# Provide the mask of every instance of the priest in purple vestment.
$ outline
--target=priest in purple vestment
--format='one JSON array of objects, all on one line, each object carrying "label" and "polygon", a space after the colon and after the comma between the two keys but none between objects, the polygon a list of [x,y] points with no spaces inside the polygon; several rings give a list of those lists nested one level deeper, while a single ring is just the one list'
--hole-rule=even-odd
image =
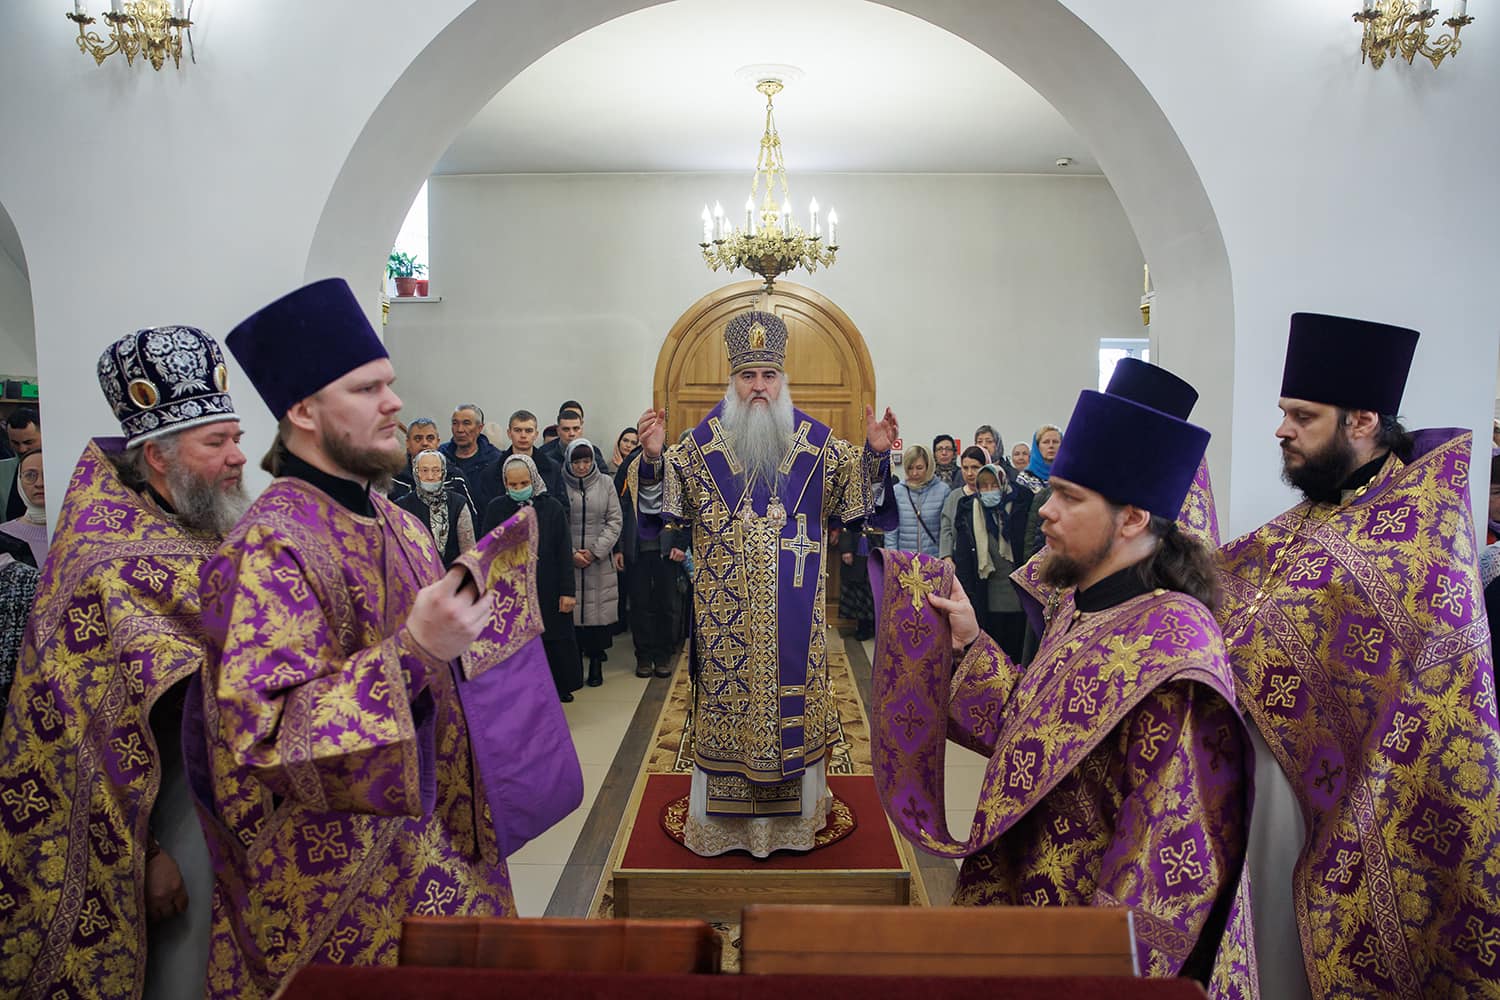
[{"label": "priest in purple vestment", "polygon": [[[426,528],[372,487],[405,465],[392,364],[346,282],[330,278],[295,291],[249,317],[228,336],[227,344],[280,424],[266,464],[275,478],[203,571],[201,588],[211,652],[201,686],[208,744],[189,748],[190,774],[217,871],[207,993],[210,997],[269,998],[305,963],[394,964],[403,920],[406,915],[515,914],[512,891],[481,775],[486,749],[480,737],[495,728],[465,715],[456,663],[490,621],[491,605],[475,593],[465,568],[445,572]],[[519,565],[529,573],[524,545]]]},{"label": "priest in purple vestment", "polygon": [[776,850],[810,850],[830,807],[824,764],[839,722],[828,685],[825,641],[826,523],[859,523],[875,515],[882,500],[890,502],[888,452],[898,436],[897,420],[888,408],[881,420],[866,406],[867,439],[861,448],[834,437],[829,427],[793,408],[785,374],[788,327],[773,313],[752,311],[733,316],[724,329],[732,376],[724,398],[680,443],[665,451],[665,412],[648,409],[637,423],[642,452],[626,474],[642,537],[653,538],[666,523],[690,529],[695,568],[692,649],[695,696],[691,719],[695,765],[685,834],[687,847],[705,856],[743,849],[761,858]]},{"label": "priest in purple vestment", "polygon": [[[1211,550],[1175,523],[1210,435],[1194,425],[1119,397],[1084,391],[1050,474],[1051,496],[1040,512],[1049,547],[1042,578],[1062,596],[1049,608],[1037,657],[1023,672],[978,627],[972,606],[946,563],[890,550],[870,569],[879,614],[873,680],[873,763],[889,819],[919,848],[942,857],[963,858],[954,904],[1129,906],[1134,911],[1138,963],[1143,975],[1195,977],[1217,998],[1256,995],[1248,888],[1242,869],[1252,801],[1250,740],[1234,707],[1233,683],[1212,609],[1219,598]],[[989,758],[972,826],[955,836],[946,828],[944,790],[946,739]],[[951,675],[954,650],[965,650]]]},{"label": "priest in purple vestment", "polygon": [[1262,749],[1257,756],[1258,801],[1248,860],[1256,885],[1263,994],[1279,997],[1500,997],[1500,823],[1496,823],[1500,752],[1491,646],[1480,587],[1470,493],[1471,433],[1456,429],[1404,430],[1397,416],[1419,334],[1413,330],[1343,317],[1293,314],[1279,403],[1283,476],[1304,498],[1300,504],[1222,549],[1224,601],[1218,612],[1240,700]]},{"label": "priest in purple vestment", "polygon": [[59,510],[54,543],[41,575],[6,711],[0,752],[0,997],[200,998],[209,938],[212,870],[188,790],[179,742],[187,685],[205,661],[197,575],[249,502],[243,491],[239,420],[227,391],[227,369],[217,342],[195,328],[171,326],[139,330],[111,344],[98,361],[98,378],[124,437],[91,440],[73,471]]}]

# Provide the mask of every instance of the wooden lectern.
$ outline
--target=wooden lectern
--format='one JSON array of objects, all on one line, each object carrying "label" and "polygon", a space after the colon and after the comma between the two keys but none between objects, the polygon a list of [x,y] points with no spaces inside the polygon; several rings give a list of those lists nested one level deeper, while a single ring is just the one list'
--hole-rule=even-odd
[{"label": "wooden lectern", "polygon": [[721,963],[721,944],[713,929],[705,922],[693,920],[472,917],[406,917],[403,924],[398,964],[562,972],[647,973],[663,974],[718,973]]},{"label": "wooden lectern", "polygon": [[1076,907],[891,907],[754,905],[743,910],[741,933],[741,970],[747,974],[838,974],[926,976],[1139,976],[1131,915],[1129,909]]}]

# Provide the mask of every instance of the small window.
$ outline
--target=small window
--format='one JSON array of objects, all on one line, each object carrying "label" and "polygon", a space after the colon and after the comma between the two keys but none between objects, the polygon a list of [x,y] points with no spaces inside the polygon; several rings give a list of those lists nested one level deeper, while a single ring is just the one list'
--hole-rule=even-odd
[{"label": "small window", "polygon": [[1150,358],[1149,339],[1104,338],[1099,341],[1098,362],[1099,368],[1098,391],[1104,392],[1116,365],[1123,358],[1130,357],[1149,362]]},{"label": "small window", "polygon": [[[428,184],[424,182],[406,216],[392,250],[410,255],[420,264],[429,267],[425,272],[419,272],[419,276],[430,280],[428,209]],[[394,279],[387,275],[387,296],[397,296]]]}]

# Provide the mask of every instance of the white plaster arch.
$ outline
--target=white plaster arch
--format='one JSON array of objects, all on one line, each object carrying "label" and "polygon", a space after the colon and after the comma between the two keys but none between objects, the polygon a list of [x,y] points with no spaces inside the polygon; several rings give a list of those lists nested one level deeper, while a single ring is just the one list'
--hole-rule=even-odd
[{"label": "white plaster arch", "polygon": [[0,202],[0,374],[35,375],[37,370],[34,316],[29,273],[25,249],[16,225],[4,204]]},{"label": "white plaster arch", "polygon": [[[884,5],[907,12],[963,38],[1006,65],[1056,107],[1095,152],[1120,201],[1152,270],[1158,298],[1151,331],[1157,359],[1196,384],[1233,385],[1235,311],[1229,261],[1220,227],[1199,175],[1166,115],[1138,77],[1098,34],[1057,0],[1028,0],[1007,4],[954,4],[940,0],[882,0]],[[304,272],[308,280],[332,274],[359,275],[384,257],[415,194],[444,150],[475,113],[521,70],[566,39],[624,13],[653,5],[639,0],[615,0],[587,5],[520,0],[509,3],[474,3],[457,14],[410,63],[378,105],[351,148],[319,217]],[[1209,459],[1222,503],[1227,503],[1232,395],[1228,389],[1201,398],[1193,418],[1216,433]]]}]

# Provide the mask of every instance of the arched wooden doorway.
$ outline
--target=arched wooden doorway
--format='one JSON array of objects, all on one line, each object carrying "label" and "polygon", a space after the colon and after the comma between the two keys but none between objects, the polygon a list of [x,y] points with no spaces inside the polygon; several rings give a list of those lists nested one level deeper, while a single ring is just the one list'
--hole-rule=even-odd
[{"label": "arched wooden doorway", "polygon": [[[723,340],[723,327],[734,314],[753,308],[772,312],[781,317],[788,327],[787,376],[795,406],[832,428],[835,435],[855,443],[864,441],[864,407],[875,402],[875,373],[865,341],[851,319],[831,300],[804,286],[779,281],[768,297],[757,280],[726,285],[697,300],[674,324],[659,353],[653,388],[654,406],[667,408],[669,441],[702,420],[725,393],[730,373]],[[837,622],[840,560],[829,559],[828,621]]]}]

